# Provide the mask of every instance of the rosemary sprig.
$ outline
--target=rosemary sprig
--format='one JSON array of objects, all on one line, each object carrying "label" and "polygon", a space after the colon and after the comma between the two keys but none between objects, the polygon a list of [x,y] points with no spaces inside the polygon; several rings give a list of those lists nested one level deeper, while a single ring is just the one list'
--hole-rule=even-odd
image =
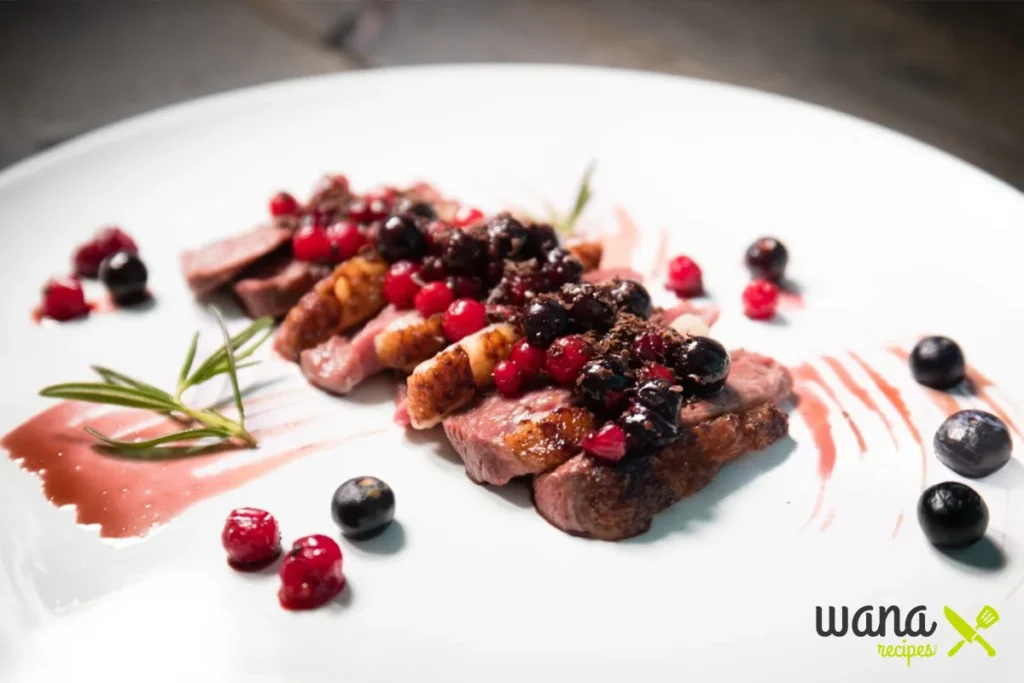
[{"label": "rosemary sprig", "polygon": [[566,216],[548,208],[552,216],[551,221],[556,230],[567,236],[573,233],[576,222],[591,198],[590,182],[596,166],[596,160],[592,160],[586,168],[578,189],[574,204],[571,210]]},{"label": "rosemary sprig", "polygon": [[[103,382],[83,382],[52,385],[40,391],[40,396],[149,410],[177,417],[202,425],[145,441],[124,441],[110,438],[86,426],[86,431],[109,446],[128,452],[160,451],[163,444],[210,437],[239,441],[250,447],[257,445],[256,439],[245,429],[245,417],[237,375],[239,369],[256,365],[257,361],[238,363],[253,354],[272,332],[273,319],[269,317],[260,318],[234,336],[229,336],[221,314],[216,308],[210,307],[224,336],[224,344],[212,353],[193,371],[193,365],[198,346],[199,332],[194,333],[178,378],[177,386],[173,394],[103,366],[91,366]],[[210,408],[197,409],[186,406],[181,397],[189,389],[225,373],[229,377],[239,415],[237,422]]]}]

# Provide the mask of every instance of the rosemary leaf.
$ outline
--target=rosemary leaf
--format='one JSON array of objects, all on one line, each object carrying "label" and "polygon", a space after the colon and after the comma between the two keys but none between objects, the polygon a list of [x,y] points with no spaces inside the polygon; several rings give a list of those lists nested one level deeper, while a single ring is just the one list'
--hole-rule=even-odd
[{"label": "rosemary leaf", "polygon": [[203,382],[217,375],[228,371],[227,358],[227,348],[230,346],[232,352],[239,350],[243,345],[262,331],[268,331],[251,348],[243,352],[246,358],[261,344],[270,336],[270,328],[273,324],[273,317],[263,317],[255,321],[249,326],[230,339],[221,347],[212,353],[192,374],[185,382],[185,387],[192,386]]},{"label": "rosemary leaf", "polygon": [[211,307],[211,312],[215,317],[219,325],[226,343],[224,347],[228,367],[228,371],[235,399],[235,403],[239,414],[239,422],[244,428],[244,409],[237,377],[237,371],[232,341],[230,337],[220,312],[215,308]]},{"label": "rosemary leaf", "polygon": [[47,387],[40,391],[40,395],[45,397],[88,402],[160,411],[171,411],[178,408],[177,404],[170,398],[164,399],[134,388],[104,383],[67,383]]},{"label": "rosemary leaf", "polygon": [[172,398],[168,393],[156,387],[127,376],[123,374],[105,367],[95,365],[90,368],[99,375],[107,384],[118,386],[131,387],[159,399],[170,401]]},{"label": "rosemary leaf", "polygon": [[228,438],[232,436],[223,430],[211,428],[197,428],[184,430],[144,441],[125,441],[113,439],[102,434],[90,427],[85,427],[86,432],[105,443],[118,449],[129,450],[148,450],[165,443],[185,441],[208,437]]},{"label": "rosemary leaf", "polygon": [[178,387],[179,393],[185,384],[192,366],[197,349],[199,337],[199,333],[197,330],[193,335],[191,343],[187,352],[185,360],[179,374]]}]

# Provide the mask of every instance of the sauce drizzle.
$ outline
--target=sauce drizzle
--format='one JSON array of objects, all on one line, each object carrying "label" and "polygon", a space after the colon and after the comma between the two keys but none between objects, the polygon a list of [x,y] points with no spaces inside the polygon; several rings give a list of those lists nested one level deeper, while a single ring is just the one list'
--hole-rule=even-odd
[{"label": "sauce drizzle", "polygon": [[862,457],[866,452],[867,448],[863,435],[847,410],[843,407],[833,389],[826,383],[818,372],[812,367],[806,364],[802,364],[791,369],[795,377],[805,382],[813,382],[822,390],[829,399],[839,407],[842,414],[848,424],[856,439]]},{"label": "sauce drizzle", "polygon": [[880,418],[888,433],[895,449],[899,448],[892,426],[887,417],[879,408],[868,392],[857,382],[846,368],[835,358],[831,356],[823,356],[822,359],[837,376],[842,384],[870,411]]},{"label": "sauce drizzle", "polygon": [[821,482],[819,492],[805,527],[817,516],[823,504],[826,484],[834,468],[836,457],[836,448],[829,421],[827,407],[813,392],[808,390],[806,385],[797,385],[797,391],[799,398],[797,409],[807,425],[811,432],[812,438],[819,453],[818,472]]}]

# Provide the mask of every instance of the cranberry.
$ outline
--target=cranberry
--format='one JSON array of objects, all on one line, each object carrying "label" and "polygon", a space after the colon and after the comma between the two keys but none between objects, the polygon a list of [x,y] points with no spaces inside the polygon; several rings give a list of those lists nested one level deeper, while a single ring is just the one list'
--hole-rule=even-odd
[{"label": "cranberry", "polygon": [[545,361],[545,367],[547,372],[556,383],[567,386],[575,382],[583,367],[589,359],[591,354],[591,348],[584,338],[576,335],[569,335],[555,340],[548,349]]},{"label": "cranberry", "polygon": [[391,265],[384,279],[383,289],[386,300],[400,310],[412,308],[417,294],[420,290],[421,286],[416,277],[420,271],[420,265],[412,261],[399,261]]},{"label": "cranberry", "polygon": [[332,255],[332,246],[325,230],[315,225],[307,224],[299,228],[292,237],[292,247],[294,255],[297,260],[311,262],[330,262]]},{"label": "cranberry", "polygon": [[322,535],[311,535],[297,540],[285,557],[279,573],[281,585],[278,595],[282,607],[295,610],[315,608],[324,604],[341,592],[345,584],[342,553],[337,543],[329,537]]},{"label": "cranberry", "polygon": [[467,298],[478,299],[483,292],[483,288],[482,284],[478,278],[459,276],[453,276],[448,279],[448,285],[452,290],[457,298]]},{"label": "cranberry", "polygon": [[522,371],[516,363],[510,360],[503,360],[496,365],[493,372],[493,378],[497,389],[504,397],[512,397],[516,396],[522,386],[524,379]]},{"label": "cranberry", "polygon": [[767,320],[774,317],[779,300],[779,288],[771,281],[760,279],[752,281],[744,290],[742,296],[745,313],[749,318],[756,320]]},{"label": "cranberry", "polygon": [[645,332],[638,336],[635,342],[635,348],[638,354],[642,359],[653,361],[663,359],[668,349],[667,343],[661,335],[655,332]]},{"label": "cranberry", "polygon": [[469,335],[485,327],[487,323],[487,314],[485,306],[480,302],[473,299],[462,298],[453,302],[444,313],[442,328],[447,338],[452,342],[456,342]]},{"label": "cranberry", "polygon": [[774,237],[762,237],[749,246],[745,256],[745,262],[752,275],[756,278],[778,281],[782,279],[788,262],[788,252],[785,246]]},{"label": "cranberry", "polygon": [[351,202],[348,207],[348,217],[359,223],[369,223],[383,218],[387,216],[390,210],[390,203],[385,197],[381,196],[368,195],[362,198],[359,198]]},{"label": "cranberry", "polygon": [[464,228],[479,222],[484,218],[484,214],[479,210],[475,208],[460,207],[456,213],[454,219],[454,225],[459,228]]},{"label": "cranberry", "polygon": [[100,265],[104,259],[119,251],[138,253],[138,248],[133,239],[117,227],[103,229],[96,233],[92,239],[78,248],[74,255],[74,271],[78,276],[93,278],[98,275]]},{"label": "cranberry", "polygon": [[271,198],[269,205],[269,209],[271,216],[275,218],[298,215],[300,207],[298,201],[290,194],[286,192],[279,192]]},{"label": "cranberry", "polygon": [[339,263],[354,257],[366,243],[366,237],[355,222],[348,221],[341,221],[330,226],[325,230],[333,252],[333,261]]},{"label": "cranberry", "polygon": [[454,300],[454,294],[445,282],[431,282],[422,287],[415,296],[414,303],[416,310],[425,318],[445,311]]},{"label": "cranberry", "polygon": [[524,338],[519,340],[512,346],[509,359],[517,365],[524,375],[528,378],[533,378],[540,374],[544,368],[546,354],[543,349],[530,345],[528,341]]},{"label": "cranberry", "polygon": [[246,507],[233,510],[228,516],[223,528],[221,540],[228,557],[229,564],[238,569],[253,569],[265,566],[277,558],[281,551],[281,538],[277,521],[270,513],[260,509]]},{"label": "cranberry", "polygon": [[688,297],[699,296],[703,291],[702,272],[699,266],[691,259],[684,255],[676,256],[669,264],[668,271],[668,280],[666,287],[680,297]]},{"label": "cranberry", "polygon": [[672,383],[676,382],[675,377],[671,370],[665,365],[658,363],[650,363],[641,370],[640,375],[641,379],[662,379]]},{"label": "cranberry", "polygon": [[46,283],[43,292],[42,315],[60,321],[66,321],[88,315],[90,309],[85,300],[83,288],[80,281],[72,277],[53,278]]},{"label": "cranberry", "polygon": [[626,435],[623,429],[612,421],[604,425],[596,431],[588,434],[582,440],[581,446],[588,454],[606,461],[617,462],[622,459],[626,451]]}]

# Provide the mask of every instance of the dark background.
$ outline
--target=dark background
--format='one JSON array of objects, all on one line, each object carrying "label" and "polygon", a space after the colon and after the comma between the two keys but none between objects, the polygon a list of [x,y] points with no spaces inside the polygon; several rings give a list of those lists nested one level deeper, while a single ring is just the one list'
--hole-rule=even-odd
[{"label": "dark background", "polygon": [[951,152],[1024,189],[1024,2],[882,2],[878,0],[87,0],[0,0],[0,167],[92,128],[164,105],[223,90],[297,76],[403,64],[494,61],[585,63],[655,70],[734,83],[822,104],[888,126]]}]

